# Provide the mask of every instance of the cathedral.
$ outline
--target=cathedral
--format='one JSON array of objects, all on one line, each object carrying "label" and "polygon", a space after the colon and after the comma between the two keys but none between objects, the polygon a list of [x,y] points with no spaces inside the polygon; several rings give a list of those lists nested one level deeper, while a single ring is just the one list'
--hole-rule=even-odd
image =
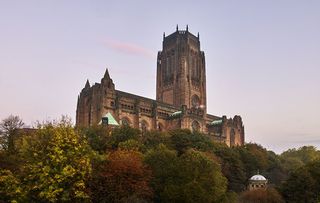
[{"label": "cathedral", "polygon": [[189,32],[187,26],[185,30],[179,30],[177,27],[175,32],[167,36],[163,35],[162,50],[158,52],[157,59],[156,100],[124,92],[116,89],[113,81],[107,69],[100,83],[96,83],[91,86],[88,79],[78,98],[76,117],[76,126],[81,127],[100,124],[106,124],[111,126],[126,125],[143,130],[141,131],[154,130],[165,131],[173,129],[189,129],[193,131],[197,131],[207,135],[213,140],[225,143],[229,146],[244,145],[244,128],[241,117],[237,115],[232,118],[228,118],[225,116],[216,116],[207,113],[206,86],[206,73],[205,54],[200,48],[199,34],[196,36]]}]

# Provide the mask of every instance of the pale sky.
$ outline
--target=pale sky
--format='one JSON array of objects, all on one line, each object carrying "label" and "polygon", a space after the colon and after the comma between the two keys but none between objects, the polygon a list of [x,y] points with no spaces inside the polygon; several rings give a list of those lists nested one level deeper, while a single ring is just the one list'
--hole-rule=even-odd
[{"label": "pale sky", "polygon": [[255,142],[278,153],[289,148],[309,145],[320,146],[320,0],[240,0],[200,1],[125,1],[37,0],[20,1],[10,0],[0,0],[0,120],[12,114],[20,116],[26,124],[31,125],[38,120],[58,119],[61,115],[69,115],[75,120],[77,96],[84,86],[87,78],[92,83],[99,82],[107,66],[117,89],[155,99],[156,69],[156,61],[157,51],[161,50],[163,31],[167,35],[173,33],[177,24],[183,30],[188,23],[190,32],[195,34],[200,33],[201,48],[206,56],[208,113],[220,116],[232,117],[237,114],[241,115],[245,124],[246,142]]}]

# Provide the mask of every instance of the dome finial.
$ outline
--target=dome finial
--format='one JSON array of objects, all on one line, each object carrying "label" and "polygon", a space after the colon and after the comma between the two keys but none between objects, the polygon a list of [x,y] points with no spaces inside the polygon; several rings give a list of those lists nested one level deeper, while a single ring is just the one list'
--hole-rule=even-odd
[{"label": "dome finial", "polygon": [[257,175],[259,175],[259,168],[257,171]]}]

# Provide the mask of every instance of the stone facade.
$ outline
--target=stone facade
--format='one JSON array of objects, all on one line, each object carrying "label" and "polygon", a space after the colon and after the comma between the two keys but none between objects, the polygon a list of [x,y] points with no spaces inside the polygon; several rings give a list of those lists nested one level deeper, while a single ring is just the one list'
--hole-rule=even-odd
[{"label": "stone facade", "polygon": [[178,30],[178,26],[176,31],[170,35],[163,37],[163,50],[158,52],[157,65],[157,87],[156,100],[151,99],[116,90],[113,82],[107,69],[100,83],[96,83],[91,87],[88,80],[78,98],[76,121],[76,126],[88,126],[98,124],[106,113],[110,112],[120,125],[129,125],[135,128],[139,128],[143,130],[158,130],[163,131],[180,128],[186,128],[195,131],[199,131],[209,136],[216,141],[225,143],[230,146],[241,145],[244,143],[244,127],[240,116],[228,119],[224,116],[220,117],[207,114],[206,87],[205,54],[200,49],[199,33],[197,37],[187,30]]}]

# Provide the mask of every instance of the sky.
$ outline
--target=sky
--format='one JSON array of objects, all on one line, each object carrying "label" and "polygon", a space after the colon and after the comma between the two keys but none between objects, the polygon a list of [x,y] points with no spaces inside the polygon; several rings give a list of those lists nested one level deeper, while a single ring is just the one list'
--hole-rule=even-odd
[{"label": "sky", "polygon": [[107,67],[117,89],[155,99],[156,89],[156,61],[157,53],[162,47],[163,33],[170,34],[175,31],[177,23],[182,30],[189,24],[189,31],[195,34],[200,33],[201,48],[206,54],[207,94],[207,102],[208,114],[232,116],[241,114],[245,127],[245,141],[258,143],[270,150],[279,153],[290,148],[306,145],[313,145],[320,148],[320,1],[316,0],[259,0],[165,1],[138,0],[134,1],[120,1],[46,0],[10,1],[0,0],[0,120],[4,119],[11,114],[20,116],[26,124],[31,126],[37,121],[56,119],[63,115],[69,115],[75,120],[77,97],[88,78],[91,84],[99,82]]}]

